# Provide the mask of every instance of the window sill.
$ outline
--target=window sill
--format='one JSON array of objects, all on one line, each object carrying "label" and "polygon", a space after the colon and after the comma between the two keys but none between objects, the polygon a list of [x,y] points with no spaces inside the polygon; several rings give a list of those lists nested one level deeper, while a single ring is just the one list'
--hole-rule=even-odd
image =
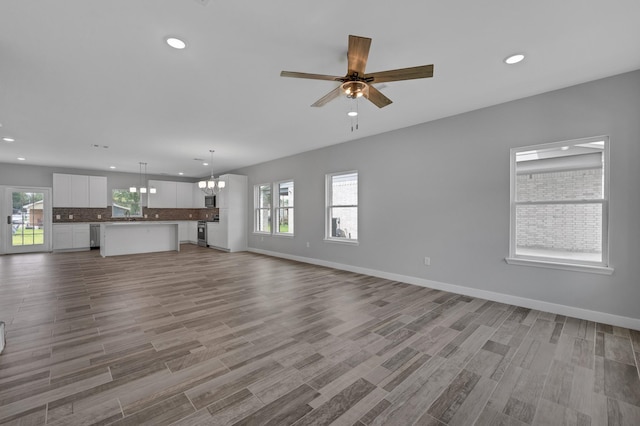
[{"label": "window sill", "polygon": [[357,246],[360,244],[357,240],[339,239],[335,239],[325,238],[324,241],[327,242],[341,244]]},{"label": "window sill", "polygon": [[585,265],[569,263],[547,261],[507,257],[505,260],[508,264],[514,265],[538,267],[556,269],[599,274],[606,275],[613,275],[614,269],[610,267],[600,266]]},{"label": "window sill", "polygon": [[291,239],[294,238],[294,234],[276,233],[275,233],[271,236],[283,238],[287,238]]}]

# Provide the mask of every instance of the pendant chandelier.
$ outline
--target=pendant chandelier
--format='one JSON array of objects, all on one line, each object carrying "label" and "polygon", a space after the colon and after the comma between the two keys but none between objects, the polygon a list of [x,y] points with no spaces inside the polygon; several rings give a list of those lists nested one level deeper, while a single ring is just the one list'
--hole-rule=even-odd
[{"label": "pendant chandelier", "polygon": [[[149,192],[151,195],[156,193],[156,187],[148,187],[147,174],[147,162],[139,162],[139,176],[140,184],[139,188],[135,186],[131,186],[129,189],[130,192],[135,193],[139,191],[141,195]],[[143,175],[143,165],[144,167],[144,178]]]},{"label": "pendant chandelier", "polygon": [[208,195],[212,195],[216,194],[225,187],[225,181],[218,179],[214,178],[213,163],[213,156],[214,150],[209,150],[211,159],[209,164],[211,165],[211,175],[209,180],[203,180],[198,182],[198,186],[204,193]]}]

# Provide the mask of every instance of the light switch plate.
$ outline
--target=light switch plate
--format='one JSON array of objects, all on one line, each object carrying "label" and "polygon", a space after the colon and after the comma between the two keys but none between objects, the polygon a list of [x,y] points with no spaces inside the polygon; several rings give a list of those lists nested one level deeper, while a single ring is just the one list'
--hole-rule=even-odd
[{"label": "light switch plate", "polygon": [[57,216],[56,214],[56,220],[60,220],[61,218],[62,217],[58,214]]},{"label": "light switch plate", "polygon": [[73,219],[73,215],[71,213],[69,216],[70,221],[71,220]]},{"label": "light switch plate", "polygon": [[101,219],[102,217],[101,213],[100,215],[99,213],[97,216],[98,219]]}]

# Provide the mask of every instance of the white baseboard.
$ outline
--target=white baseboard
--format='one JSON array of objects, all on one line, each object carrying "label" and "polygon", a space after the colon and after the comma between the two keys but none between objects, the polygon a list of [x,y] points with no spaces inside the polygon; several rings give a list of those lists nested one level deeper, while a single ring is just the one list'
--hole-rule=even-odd
[{"label": "white baseboard", "polygon": [[276,257],[347,271],[420,286],[493,301],[577,318],[636,330],[640,330],[640,319],[622,316],[549,302],[462,286],[424,279],[416,277],[392,273],[333,262],[259,249],[249,248],[248,251],[269,256]]}]

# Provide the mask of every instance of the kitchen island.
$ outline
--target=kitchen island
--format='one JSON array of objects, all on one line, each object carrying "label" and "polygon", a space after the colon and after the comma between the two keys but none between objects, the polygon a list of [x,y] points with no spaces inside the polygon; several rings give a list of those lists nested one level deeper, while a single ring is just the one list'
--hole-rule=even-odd
[{"label": "kitchen island", "polygon": [[179,227],[178,222],[136,221],[129,221],[127,222],[113,222],[100,224],[100,253],[102,257],[120,255],[180,250],[179,237]]}]

